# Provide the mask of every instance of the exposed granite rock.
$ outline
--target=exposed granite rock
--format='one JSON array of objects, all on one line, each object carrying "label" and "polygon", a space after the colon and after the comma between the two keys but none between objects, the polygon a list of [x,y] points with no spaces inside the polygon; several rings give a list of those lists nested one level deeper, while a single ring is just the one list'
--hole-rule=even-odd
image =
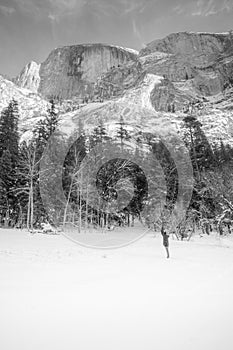
[{"label": "exposed granite rock", "polygon": [[46,98],[57,97],[63,99],[70,99],[76,97],[92,96],[94,93],[94,87],[97,80],[99,78],[105,73],[109,72],[113,67],[117,67],[128,63],[137,61],[137,54],[122,48],[108,45],[98,44],[88,44],[84,45],[77,45],[58,48],[52,51],[44,63],[42,63],[39,74],[41,79],[39,89],[38,91]]},{"label": "exposed granite rock", "polygon": [[33,92],[37,92],[39,87],[40,81],[39,71],[40,69],[40,65],[33,61],[32,61],[26,65],[21,72],[14,80],[15,84],[19,86],[19,87],[26,88],[32,91]]},{"label": "exposed granite rock", "polygon": [[208,96],[214,95],[223,92],[224,88],[233,82],[233,36],[232,32],[219,34],[203,33],[192,33],[184,32],[172,34],[163,39],[154,41],[147,45],[140,53],[140,58],[146,71],[155,74],[161,74],[171,81],[174,82],[191,79],[197,94]]},{"label": "exposed granite rock", "polygon": [[169,35],[163,39],[154,40],[143,49],[141,50],[140,54],[144,56],[157,51],[169,54],[176,55],[194,55],[193,60],[197,63],[202,65],[209,61],[210,58],[209,55],[215,55],[225,51],[229,51],[229,46],[233,41],[233,34],[229,33],[204,33],[182,32],[177,33],[173,33]]},{"label": "exposed granite rock", "polygon": [[195,94],[192,94],[192,89],[190,89],[188,93],[184,88],[185,87],[181,88],[180,83],[178,86],[174,84],[168,79],[163,79],[160,84],[156,85],[150,95],[152,105],[156,111],[160,111],[173,112],[182,111],[185,105],[192,100],[195,96]]},{"label": "exposed granite rock", "polygon": [[104,99],[108,99],[112,97],[121,95],[127,90],[131,88],[141,81],[144,76],[141,63],[138,61],[136,62],[130,62],[126,64],[122,65],[118,65],[118,66],[103,74],[97,81],[94,92],[95,98]]}]

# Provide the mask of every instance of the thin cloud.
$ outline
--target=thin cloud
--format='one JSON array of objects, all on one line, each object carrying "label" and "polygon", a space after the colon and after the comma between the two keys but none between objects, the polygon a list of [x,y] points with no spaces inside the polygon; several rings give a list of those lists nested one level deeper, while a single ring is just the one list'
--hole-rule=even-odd
[{"label": "thin cloud", "polygon": [[173,8],[173,11],[179,15],[183,14],[185,11],[184,6],[180,4],[179,4]]},{"label": "thin cloud", "polygon": [[106,0],[87,0],[86,3],[86,8],[87,8],[92,12],[99,15],[100,17],[103,15],[108,17],[109,16],[119,16],[119,6],[116,5],[118,4],[117,2],[113,2]]},{"label": "thin cloud", "polygon": [[14,13],[15,12],[15,8],[11,7],[3,6],[5,5],[0,5],[0,13],[6,16],[8,16]]},{"label": "thin cloud", "polygon": [[64,17],[69,16],[76,14],[81,10],[82,10],[83,5],[85,5],[84,1],[82,4],[81,2],[77,5],[71,6],[71,3],[70,6],[63,5],[62,3],[51,6],[51,8],[49,12],[48,17],[51,21],[54,21],[59,22],[60,19]]},{"label": "thin cloud", "polygon": [[127,1],[124,3],[123,10],[123,14],[126,15],[136,12],[137,12],[141,11],[142,8],[145,8],[145,5],[143,1],[138,2],[132,1]]},{"label": "thin cloud", "polygon": [[97,12],[101,12],[107,15],[112,14],[112,15],[121,16],[127,16],[131,17],[133,15],[138,15],[142,14],[145,9],[152,3],[156,3],[157,0],[87,0],[86,2],[88,7],[90,8],[94,8]]},{"label": "thin cloud", "polygon": [[204,16],[206,17],[211,15],[215,15],[220,13],[224,11],[230,12],[232,10],[233,6],[232,0],[225,0],[221,2],[220,2],[217,0],[198,0],[196,6],[196,11],[195,11],[191,14],[194,16]]},{"label": "thin cloud", "polygon": [[20,11],[27,14],[34,16],[38,18],[42,17],[46,17],[52,20],[59,20],[59,18],[63,16],[70,15],[75,12],[79,10],[86,4],[87,0],[15,0],[15,3]]},{"label": "thin cloud", "polygon": [[233,8],[233,0],[221,0],[223,1],[215,0],[195,0],[183,1],[181,0],[180,2],[176,4],[173,8],[173,12],[174,12],[179,15],[194,16],[200,16],[205,17],[213,15],[216,15],[223,12],[230,12]]},{"label": "thin cloud", "polygon": [[86,4],[86,0],[49,0],[48,3],[53,11],[55,16],[56,15],[61,16],[61,15],[70,14],[75,10],[76,11],[80,9]]},{"label": "thin cloud", "polygon": [[135,36],[138,40],[142,48],[143,47],[145,46],[145,42],[143,40],[142,36],[141,31],[138,27],[135,19],[132,20],[133,32]]},{"label": "thin cloud", "polygon": [[49,20],[58,22],[62,17],[70,16],[79,15],[86,11],[96,15],[100,18],[103,16],[129,16],[130,21],[132,18],[132,16],[139,17],[143,15],[146,11],[150,13],[150,7],[154,8],[158,0],[13,0],[17,7],[20,11],[29,15],[36,16],[36,18],[41,18],[47,17]]}]

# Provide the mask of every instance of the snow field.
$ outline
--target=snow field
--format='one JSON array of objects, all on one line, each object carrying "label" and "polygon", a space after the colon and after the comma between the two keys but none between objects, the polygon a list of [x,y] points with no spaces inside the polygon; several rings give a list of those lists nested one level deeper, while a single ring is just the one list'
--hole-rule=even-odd
[{"label": "snow field", "polygon": [[171,259],[166,259],[159,234],[150,233],[134,244],[118,250],[106,251],[87,249],[73,243],[61,235],[53,236],[40,234],[30,235],[23,230],[0,230],[0,350],[52,350],[56,349],[79,350],[155,350],[182,349],[231,350],[233,343],[232,325],[233,317],[233,304],[232,300],[233,284],[233,258],[232,241],[227,238],[220,241],[214,236],[201,238],[195,237],[189,242],[182,242],[170,239]]}]

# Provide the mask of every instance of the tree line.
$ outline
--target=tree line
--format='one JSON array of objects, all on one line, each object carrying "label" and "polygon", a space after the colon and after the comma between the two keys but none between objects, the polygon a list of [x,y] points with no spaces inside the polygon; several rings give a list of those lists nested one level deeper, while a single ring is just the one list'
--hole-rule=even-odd
[{"label": "tree line", "polygon": [[[161,199],[165,195],[165,207],[171,212],[177,200],[179,178],[175,163],[163,142],[155,135],[140,130],[136,132],[130,132],[122,115],[116,125],[116,131],[114,136],[110,136],[102,122],[87,135],[82,124],[79,125],[79,136],[67,153],[63,166],[63,189],[67,200],[61,221],[54,224],[64,224],[69,221],[78,226],[79,231],[92,225],[99,227],[113,223],[133,225],[135,216],[149,225],[156,225],[155,212],[159,210]],[[57,128],[59,118],[54,101],[50,101],[46,116],[35,125],[29,140],[21,142],[18,128],[19,116],[18,102],[13,99],[1,113],[0,122],[0,225],[6,227],[26,227],[32,230],[42,222],[51,220],[50,213],[45,211],[40,194],[40,180],[39,175],[41,159],[50,137]],[[218,143],[210,144],[203,131],[201,124],[192,112],[185,116],[181,130],[181,136],[189,152],[194,174],[194,187],[191,201],[185,217],[179,228],[180,235],[189,226],[198,225],[201,221],[216,219],[220,221],[226,217],[231,218],[233,211],[233,191],[232,162],[233,150],[230,145],[225,145],[221,139]],[[110,142],[113,146],[117,143],[119,147],[126,150],[127,159],[118,158],[110,160],[101,166],[96,175],[93,173],[94,165],[98,163],[103,155],[91,155],[91,151],[98,144],[104,145]],[[133,156],[144,165],[144,169],[131,160]],[[84,169],[82,161],[88,155],[89,159]],[[133,148],[127,150],[127,145],[130,141],[134,144]],[[163,172],[158,172],[158,160]],[[165,190],[162,182],[164,177],[166,185]]]},{"label": "tree line", "polygon": [[50,106],[44,119],[38,122],[33,130],[31,139],[20,143],[20,137],[18,128],[19,118],[19,110],[17,101],[13,99],[5,109],[1,112],[0,123],[0,224],[5,227],[19,227],[26,226],[28,229],[33,227],[39,216],[43,218],[47,215],[45,214],[40,196],[39,185],[39,164],[48,140],[56,128],[58,123],[58,116],[55,110],[55,104],[51,101]]}]

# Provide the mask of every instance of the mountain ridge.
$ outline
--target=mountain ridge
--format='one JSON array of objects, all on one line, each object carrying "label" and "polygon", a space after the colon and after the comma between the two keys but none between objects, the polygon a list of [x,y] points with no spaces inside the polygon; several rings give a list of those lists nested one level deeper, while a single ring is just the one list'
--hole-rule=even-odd
[{"label": "mountain ridge", "polygon": [[[90,110],[107,115],[113,106],[118,104],[124,107],[131,106],[133,113],[137,113],[150,101],[150,113],[154,112],[154,117],[161,126],[169,121],[178,127],[188,103],[200,101],[203,108],[197,112],[197,116],[202,122],[208,136],[215,141],[223,137],[229,143],[232,137],[231,125],[233,105],[233,32],[223,33],[203,33],[181,32],[171,34],[162,39],[155,39],[139,52],[113,45],[101,44],[83,44],[60,47],[53,50],[42,64],[29,63],[13,82],[4,85],[4,77],[0,81],[0,96],[2,100],[0,109],[4,107],[11,97],[20,98],[20,107],[23,112],[23,129],[30,129],[39,116],[45,114],[49,99],[53,98],[57,101],[61,116],[65,123],[69,120],[71,114],[76,116],[88,114]],[[149,78],[151,82],[150,89],[143,89]],[[9,94],[4,93],[2,85],[9,90]],[[132,100],[136,103],[137,111],[132,106]],[[117,119],[121,113],[121,108],[118,108]],[[141,101],[141,108],[137,103],[137,99]],[[155,76],[154,84],[151,76]]]}]

